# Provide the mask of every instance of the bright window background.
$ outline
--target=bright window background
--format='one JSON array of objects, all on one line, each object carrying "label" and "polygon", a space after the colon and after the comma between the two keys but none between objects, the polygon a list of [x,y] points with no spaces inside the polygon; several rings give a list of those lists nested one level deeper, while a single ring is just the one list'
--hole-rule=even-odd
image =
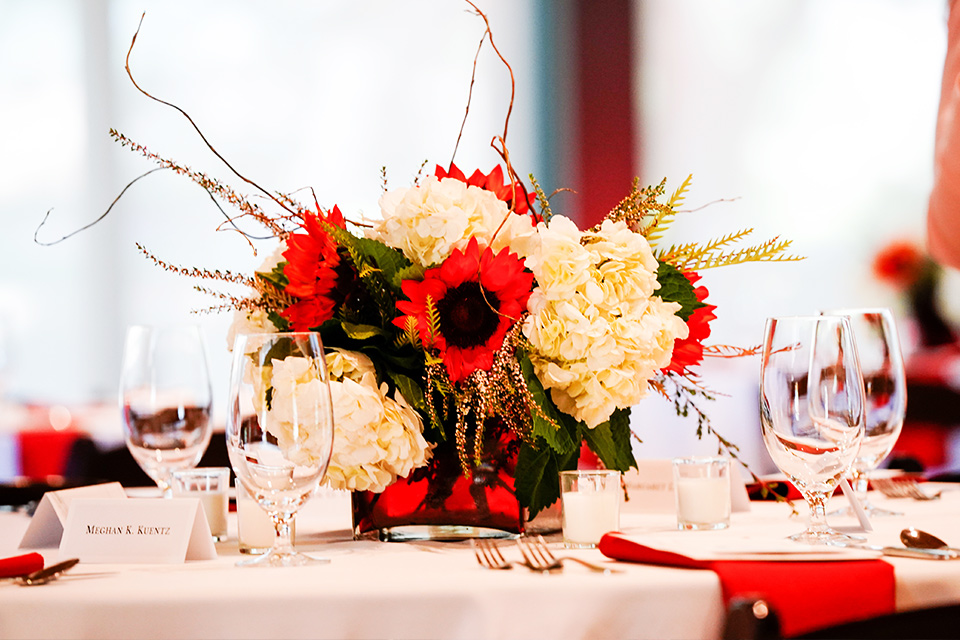
[{"label": "bright window background", "polygon": [[[337,203],[348,216],[376,215],[382,166],[393,187],[408,185],[423,162],[448,163],[461,120],[482,22],[451,0],[235,1],[0,0],[0,310],[7,391],[13,399],[42,403],[114,401],[123,331],[129,323],[187,322],[212,300],[191,290],[191,281],[160,271],[137,252],[138,241],[169,263],[249,273],[273,247],[265,242],[256,258],[236,233],[214,231],[222,217],[201,189],[172,174],[155,174],[134,186],[99,225],[55,247],[36,247],[31,238],[46,209],[54,210],[40,237],[53,240],[98,217],[125,184],[153,165],[110,141],[106,130],[114,127],[158,153],[221,178],[229,176],[180,115],[138,94],[124,74],[123,59],[143,11],[147,15],[130,63],[144,89],[184,107],[233,166],[269,189],[293,191],[312,185],[324,207]],[[898,305],[893,293],[871,280],[869,262],[879,247],[897,236],[921,239],[926,198],[930,186],[933,128],[945,45],[944,0],[644,0],[636,4],[637,106],[642,128],[637,156],[645,184],[667,177],[671,189],[693,173],[689,207],[735,197],[686,216],[675,226],[676,240],[705,239],[750,226],[757,241],[780,234],[808,260],[780,265],[748,265],[703,273],[719,310],[712,342],[749,345],[760,341],[764,318],[842,305]],[[557,8],[538,0],[484,0],[498,45],[515,69],[518,92],[508,140],[514,163],[541,176],[566,170],[549,158],[568,135],[545,126],[541,114],[569,112],[543,97],[557,93],[540,70],[564,50],[545,29]],[[706,405],[719,431],[742,445],[744,458],[764,469],[756,412],[756,359],[709,363],[703,374],[707,385],[727,395]],[[487,47],[480,62],[468,126],[456,158],[462,167],[490,169],[497,160],[488,140],[501,131],[510,86],[504,70]],[[634,423],[643,441],[641,456],[660,457],[714,449],[713,440],[695,441],[693,422],[675,417],[669,405],[653,397],[639,406]],[[228,364],[224,341],[229,315],[199,316],[207,337],[216,394],[224,398]]]},{"label": "bright window background", "polygon": [[[639,159],[646,184],[667,178],[670,191],[693,173],[687,204],[691,209],[718,199],[733,199],[681,217],[671,240],[682,241],[711,238],[752,226],[756,242],[778,235],[794,240],[792,250],[808,258],[798,263],[747,265],[704,271],[702,280],[718,309],[711,342],[746,346],[760,343],[766,316],[816,313],[819,309],[856,306],[894,306],[900,314],[903,348],[912,347],[912,331],[894,292],[874,280],[869,267],[874,253],[895,238],[911,238],[923,243],[926,202],[932,179],[933,136],[945,45],[946,3],[942,0],[751,0],[719,3],[708,0],[644,0],[637,9],[639,52],[637,106],[643,115]],[[703,375],[708,386],[729,396],[707,404],[716,428],[743,447],[745,458],[773,470],[759,439],[757,400],[758,358],[709,362]],[[642,452],[653,457],[697,450],[709,453],[715,446],[711,438],[697,443],[689,424],[677,423],[663,403],[643,403],[633,423],[645,442]]]},{"label": "bright window background", "polygon": [[[463,3],[440,0],[364,0],[355,2],[146,0],[138,3],[101,0],[0,0],[0,257],[0,302],[9,397],[42,404],[114,400],[125,326],[137,323],[201,322],[207,338],[215,395],[224,398],[229,363],[224,339],[231,315],[190,315],[218,301],[192,291],[192,281],[162,271],[137,252],[137,241],[170,264],[250,273],[276,246],[262,241],[256,258],[238,233],[214,231],[223,218],[202,189],[169,172],[159,172],[135,184],[102,223],[54,247],[38,247],[31,239],[47,208],[54,208],[40,239],[54,240],[98,217],[128,182],[154,165],[110,140],[111,126],[162,156],[228,181],[242,193],[253,194],[209,152],[183,116],[139,94],[124,73],[124,58],[143,11],[146,16],[129,64],[142,88],[187,110],[219,152],[243,174],[269,190],[296,192],[309,203],[311,186],[324,208],[337,204],[351,219],[377,215],[383,166],[392,189],[411,184],[425,160],[427,173],[451,159],[467,100],[471,70],[484,25]],[[519,79],[508,143],[514,163],[537,173],[534,29],[531,1],[495,0],[484,2],[497,42]],[[488,143],[501,132],[509,100],[509,75],[487,44],[480,57],[470,114],[456,159],[463,168],[490,170],[499,159]]]}]

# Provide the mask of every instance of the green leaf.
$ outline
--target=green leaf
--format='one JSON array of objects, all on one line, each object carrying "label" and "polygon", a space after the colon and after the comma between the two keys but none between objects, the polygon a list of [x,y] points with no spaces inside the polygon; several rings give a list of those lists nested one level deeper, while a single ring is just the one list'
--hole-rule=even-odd
[{"label": "green leaf", "polygon": [[624,472],[637,465],[632,449],[631,432],[629,424],[629,409],[620,409],[615,411],[609,420],[592,429],[583,429],[583,437],[589,447],[600,459],[608,469],[614,469]]},{"label": "green leaf", "polygon": [[372,325],[364,325],[345,322],[340,322],[346,336],[352,339],[362,341],[377,337],[389,337],[388,334],[379,327]]},{"label": "green leaf", "polygon": [[693,286],[683,273],[669,263],[661,262],[657,272],[657,279],[661,287],[656,291],[656,295],[668,302],[677,302],[681,304],[681,309],[676,313],[684,322],[688,321],[690,316],[696,309],[706,305],[697,300]]},{"label": "green leaf", "polygon": [[549,447],[559,454],[567,454],[580,448],[580,423],[557,408],[537,377],[528,355],[524,352],[519,360],[526,384],[534,400],[544,411],[553,422],[545,419],[536,412],[532,410],[533,428],[534,437],[543,439]]},{"label": "green leaf", "polygon": [[423,412],[427,411],[424,395],[420,385],[411,377],[392,371],[386,373],[406,400],[413,408]]},{"label": "green leaf", "polygon": [[550,449],[538,450],[525,443],[519,452],[516,469],[516,494],[521,505],[528,507],[530,518],[534,517],[538,512],[554,504],[560,498],[559,471],[576,467],[577,456],[576,452],[561,457]]},{"label": "green leaf", "polygon": [[287,264],[287,261],[282,261],[275,266],[270,272],[256,272],[257,276],[270,283],[282,291],[289,284],[289,280],[284,273],[284,269]]},{"label": "green leaf", "polygon": [[399,270],[395,274],[392,283],[391,283],[395,288],[400,289],[402,280],[423,280],[425,272],[425,268],[420,265],[412,264]]}]

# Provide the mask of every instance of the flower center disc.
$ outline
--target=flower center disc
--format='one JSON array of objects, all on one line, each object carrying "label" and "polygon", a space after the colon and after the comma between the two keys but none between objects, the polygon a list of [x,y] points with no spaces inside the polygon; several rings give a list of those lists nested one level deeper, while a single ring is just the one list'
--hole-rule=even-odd
[{"label": "flower center disc", "polygon": [[440,330],[449,345],[464,348],[483,345],[495,332],[500,321],[497,312],[500,300],[491,292],[482,292],[479,282],[469,281],[448,290],[445,296],[437,303],[437,310],[440,317]]}]

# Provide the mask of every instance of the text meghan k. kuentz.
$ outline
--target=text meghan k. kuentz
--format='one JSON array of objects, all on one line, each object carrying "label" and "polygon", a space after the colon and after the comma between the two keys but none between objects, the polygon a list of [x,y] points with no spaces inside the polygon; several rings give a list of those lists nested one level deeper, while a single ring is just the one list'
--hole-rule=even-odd
[{"label": "text meghan k. kuentz", "polygon": [[104,526],[86,525],[85,534],[90,535],[129,535],[166,536],[170,535],[171,527],[158,527],[138,525]]}]

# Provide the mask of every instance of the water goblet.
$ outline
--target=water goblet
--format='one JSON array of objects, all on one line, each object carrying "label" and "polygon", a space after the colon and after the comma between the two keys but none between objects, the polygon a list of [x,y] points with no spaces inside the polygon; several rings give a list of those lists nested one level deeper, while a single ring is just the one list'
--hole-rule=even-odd
[{"label": "water goblet", "polygon": [[211,435],[211,420],[212,395],[203,336],[197,325],[180,325],[167,327],[134,326],[129,328],[126,335],[120,381],[119,397],[123,420],[126,445],[141,468],[156,482],[164,497],[172,497],[172,472],[195,467],[208,446]]},{"label": "water goblet", "polygon": [[276,533],[272,549],[262,556],[239,562],[239,566],[295,566],[329,560],[309,557],[295,550],[290,537],[291,520],[298,510],[313,494],[326,473],[333,447],[333,415],[329,383],[320,335],[314,332],[297,333],[241,334],[234,343],[226,432],[228,453],[238,481],[272,519]]},{"label": "water goblet", "polygon": [[[891,452],[900,434],[905,416],[907,395],[905,370],[895,321],[890,310],[879,308],[828,310],[830,315],[843,315],[849,317],[855,337],[865,389],[865,435],[858,454],[850,470],[851,484],[864,510],[871,516],[903,515],[901,513],[881,508],[870,503],[867,496],[869,476]],[[852,508],[846,507],[841,513],[852,513]]]},{"label": "water goblet", "polygon": [[762,352],[760,379],[760,412],[763,441],[775,464],[789,478],[802,494],[810,509],[809,525],[806,530],[789,538],[807,544],[847,544],[861,539],[836,531],[827,524],[825,510],[826,502],[857,456],[864,432],[865,412],[863,381],[849,317],[821,315],[803,317],[769,318],[766,323]]}]

